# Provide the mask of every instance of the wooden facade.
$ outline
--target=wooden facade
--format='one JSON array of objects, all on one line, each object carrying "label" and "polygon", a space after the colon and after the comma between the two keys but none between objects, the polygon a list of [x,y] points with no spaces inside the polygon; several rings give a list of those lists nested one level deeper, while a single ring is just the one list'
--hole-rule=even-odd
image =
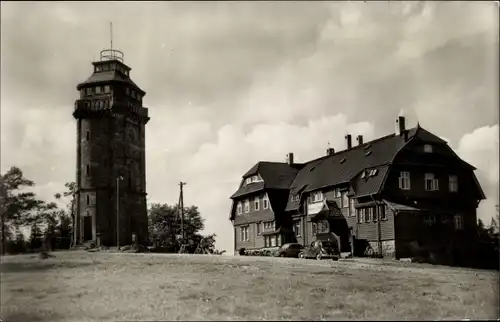
[{"label": "wooden facade", "polygon": [[[342,251],[352,252],[356,255],[363,255],[367,250],[387,256],[401,257],[414,255],[416,245],[425,245],[429,248],[450,248],[462,243],[474,231],[477,219],[476,210],[480,201],[485,198],[474,172],[475,168],[460,159],[444,141],[419,126],[409,130],[404,128],[404,118],[398,117],[398,133],[352,147],[349,135],[346,139],[348,149],[335,153],[330,149],[325,157],[302,164],[290,162],[280,164],[261,162],[245,175],[238,191],[232,196],[233,204],[230,217],[235,228],[235,251],[241,248],[256,249],[270,247],[264,240],[265,234],[257,227],[264,221],[274,220],[276,224],[275,230],[281,233],[279,239],[273,246],[292,241],[307,245],[332,233],[340,238]],[[271,207],[265,211],[252,209],[247,213],[238,214],[236,205],[240,202],[268,194]],[[259,186],[248,180],[248,175],[256,175],[261,179]],[[248,225],[248,238],[241,238],[241,225]],[[272,186],[267,187],[267,182],[272,182]]]}]

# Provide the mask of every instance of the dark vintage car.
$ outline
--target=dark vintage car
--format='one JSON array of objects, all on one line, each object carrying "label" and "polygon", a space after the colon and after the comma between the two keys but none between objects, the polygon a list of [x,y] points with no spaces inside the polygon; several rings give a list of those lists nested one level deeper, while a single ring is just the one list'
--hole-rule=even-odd
[{"label": "dark vintage car", "polygon": [[302,250],[299,254],[299,258],[314,258],[318,260],[325,258],[336,260],[340,257],[336,244],[330,241],[320,241],[318,240],[311,243],[311,245],[304,248]]},{"label": "dark vintage car", "polygon": [[275,256],[280,257],[298,257],[299,253],[302,251],[303,247],[301,244],[297,243],[288,243],[283,245],[275,252]]}]

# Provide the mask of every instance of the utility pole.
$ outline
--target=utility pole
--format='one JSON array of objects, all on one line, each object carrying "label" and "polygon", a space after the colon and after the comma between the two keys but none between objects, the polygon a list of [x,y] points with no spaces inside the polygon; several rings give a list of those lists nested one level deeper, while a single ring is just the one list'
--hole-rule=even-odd
[{"label": "utility pole", "polygon": [[179,203],[181,218],[181,229],[182,243],[186,242],[185,241],[184,226],[184,212],[183,193],[183,186],[187,184],[183,182],[180,182],[179,187],[180,185],[180,199]]}]

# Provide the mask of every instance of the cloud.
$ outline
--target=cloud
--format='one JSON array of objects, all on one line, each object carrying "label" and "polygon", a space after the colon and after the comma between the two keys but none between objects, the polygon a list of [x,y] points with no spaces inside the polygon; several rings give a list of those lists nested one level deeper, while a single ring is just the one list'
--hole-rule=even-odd
[{"label": "cloud", "polygon": [[[109,45],[109,20],[113,21],[114,47],[125,51],[125,62],[132,68],[131,77],[147,94],[144,101],[151,115],[146,131],[148,201],[177,202],[179,181],[187,181],[185,202],[199,205],[207,219],[207,230],[218,232],[222,247],[232,249],[231,230],[227,217],[229,196],[236,188],[241,175],[258,160],[284,160],[286,153],[295,152],[297,161],[311,159],[324,154],[329,140],[336,149],[342,148],[345,131],[362,134],[368,140],[394,131],[394,118],[403,110],[409,127],[417,123],[457,146],[464,135],[482,127],[490,127],[498,123],[498,9],[496,4],[483,2],[458,3],[448,2],[259,2],[102,2],[97,11],[92,3],[20,2],[2,2],[0,11],[2,24],[1,51],[1,171],[15,164],[40,186],[40,193],[50,198],[56,186],[75,179],[76,126],[71,114],[78,95],[76,85],[91,75],[91,60],[99,60],[99,51]],[[470,161],[485,173],[481,183],[495,173],[481,156]],[[488,149],[465,153],[487,155]]]},{"label": "cloud", "polygon": [[491,218],[495,213],[495,205],[499,204],[499,155],[499,124],[478,128],[471,132],[466,134],[460,139],[457,150],[457,154],[467,162],[477,167],[476,174],[487,199],[482,201],[478,209],[478,218],[480,218],[488,225]]}]

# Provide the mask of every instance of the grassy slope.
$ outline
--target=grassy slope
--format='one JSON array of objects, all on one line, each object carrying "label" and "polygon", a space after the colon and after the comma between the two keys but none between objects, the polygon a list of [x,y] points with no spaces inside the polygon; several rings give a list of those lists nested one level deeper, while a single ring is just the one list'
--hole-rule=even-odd
[{"label": "grassy slope", "polygon": [[41,260],[33,256],[11,256],[2,259],[2,303],[1,316],[3,320],[19,321],[150,320],[234,320],[243,319],[256,320],[369,319],[379,320],[398,319],[477,319],[498,318],[498,273],[494,272],[372,260],[341,261],[337,262],[274,258],[238,257],[191,255],[161,255],[68,252],[55,254],[56,258]]}]

